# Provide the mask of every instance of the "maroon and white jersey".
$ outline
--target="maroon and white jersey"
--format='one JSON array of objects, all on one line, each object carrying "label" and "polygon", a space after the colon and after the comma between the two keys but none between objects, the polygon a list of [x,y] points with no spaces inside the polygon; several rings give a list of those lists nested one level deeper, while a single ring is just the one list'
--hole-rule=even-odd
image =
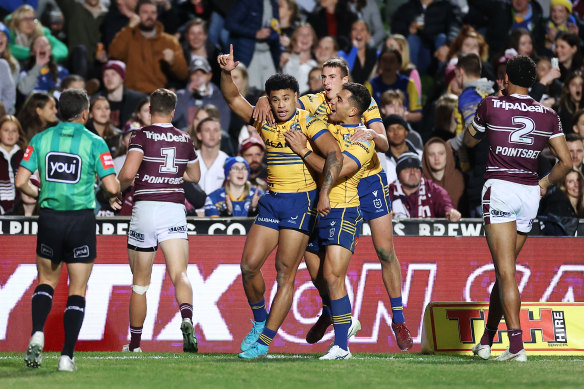
[{"label": "maroon and white jersey", "polygon": [[134,182],[134,201],[154,201],[171,202],[184,204],[183,176],[188,163],[194,163],[197,158],[192,141],[189,135],[175,128],[169,123],[159,123],[134,131],[127,150],[137,150],[144,154],[143,159]]},{"label": "maroon and white jersey", "polygon": [[485,179],[499,179],[527,185],[538,185],[537,165],[538,158],[550,138],[564,135],[558,115],[553,110],[546,107],[525,95],[514,94],[507,96],[498,97],[492,96],[486,97],[478,106],[473,122],[474,128],[482,135],[486,134],[490,146]]}]

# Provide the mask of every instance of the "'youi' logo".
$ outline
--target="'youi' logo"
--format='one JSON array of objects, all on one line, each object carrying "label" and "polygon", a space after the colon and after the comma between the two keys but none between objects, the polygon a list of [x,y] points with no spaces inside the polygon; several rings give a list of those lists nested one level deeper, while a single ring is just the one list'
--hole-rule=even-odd
[{"label": "'youi' logo", "polygon": [[79,155],[57,152],[49,152],[46,156],[45,176],[47,181],[66,183],[73,184],[79,182],[81,174],[82,161]]}]

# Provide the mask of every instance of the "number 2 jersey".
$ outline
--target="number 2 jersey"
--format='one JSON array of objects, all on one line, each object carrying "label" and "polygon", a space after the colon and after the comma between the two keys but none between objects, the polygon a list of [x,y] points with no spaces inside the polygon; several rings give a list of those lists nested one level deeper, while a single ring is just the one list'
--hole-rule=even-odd
[{"label": "number 2 jersey", "polygon": [[558,115],[551,109],[546,107],[525,95],[515,94],[501,97],[491,96],[487,97],[479,104],[472,124],[477,132],[483,136],[486,134],[490,147],[485,175],[485,179],[498,179],[526,185],[537,185],[539,178],[537,172],[539,155],[548,143],[548,139],[559,136],[564,136]]},{"label": "number 2 jersey", "polygon": [[134,182],[134,201],[152,201],[171,202],[183,204],[185,200],[183,186],[183,175],[188,164],[195,163],[197,158],[192,141],[189,135],[177,129],[168,123],[159,123],[134,131],[129,143],[128,151],[136,150],[143,153],[143,159]]}]

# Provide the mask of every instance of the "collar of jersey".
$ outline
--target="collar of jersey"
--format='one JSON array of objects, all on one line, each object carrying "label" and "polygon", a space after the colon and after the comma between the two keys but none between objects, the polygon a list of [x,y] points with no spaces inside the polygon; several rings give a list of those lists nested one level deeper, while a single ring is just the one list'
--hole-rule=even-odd
[{"label": "collar of jersey", "polygon": [[361,123],[356,123],[358,124],[342,124],[339,126],[346,128],[353,128],[358,127],[362,125]]},{"label": "collar of jersey", "polygon": [[168,127],[173,127],[172,123],[152,123],[151,126]]},{"label": "collar of jersey", "polygon": [[509,95],[513,97],[526,99],[530,98],[530,96],[521,94],[514,93],[514,94]]}]

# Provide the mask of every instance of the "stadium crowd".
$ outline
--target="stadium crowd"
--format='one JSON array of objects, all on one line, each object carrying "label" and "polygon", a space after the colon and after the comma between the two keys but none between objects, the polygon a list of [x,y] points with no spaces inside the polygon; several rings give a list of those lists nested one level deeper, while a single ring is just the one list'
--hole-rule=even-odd
[{"label": "stadium crowd", "polygon": [[[482,215],[481,198],[488,153],[487,141],[471,149],[462,144],[463,129],[473,120],[477,106],[484,97],[503,92],[506,63],[517,54],[531,57],[537,64],[537,80],[529,95],[559,114],[574,166],[561,185],[551,188],[541,202],[539,214],[547,235],[574,235],[579,218],[584,218],[584,121],[583,76],[584,1],[554,0],[88,0],[4,0],[0,9],[0,215],[37,215],[36,200],[15,190],[14,177],[29,141],[36,134],[57,124],[60,93],[71,88],[84,88],[91,97],[90,118],[86,127],[106,140],[118,174],[125,159],[131,132],[150,124],[148,94],[163,86],[177,92],[178,100],[172,124],[190,134],[200,161],[201,177],[198,184],[184,183],[189,215],[210,216],[255,216],[258,199],[268,188],[264,144],[256,130],[231,111],[219,88],[221,72],[216,58],[233,44],[235,59],[241,62],[231,75],[241,94],[253,105],[264,93],[265,79],[280,71],[297,78],[301,94],[312,94],[323,90],[322,64],[337,56],[347,61],[352,81],[365,85],[379,106],[390,149],[378,155],[388,180],[392,202],[398,206],[394,217],[445,217],[451,220]],[[545,150],[539,160],[539,176],[547,175],[556,159]],[[97,215],[115,215],[96,185]],[[132,192],[126,195],[120,214],[131,215]],[[421,196],[422,189],[431,196]]]}]

